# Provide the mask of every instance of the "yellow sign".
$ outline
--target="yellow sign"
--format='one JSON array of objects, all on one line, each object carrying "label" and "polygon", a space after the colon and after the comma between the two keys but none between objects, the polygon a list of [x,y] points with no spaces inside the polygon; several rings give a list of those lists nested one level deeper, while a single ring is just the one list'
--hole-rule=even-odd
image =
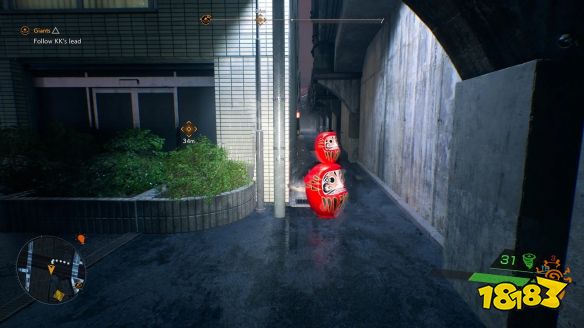
[{"label": "yellow sign", "polygon": [[55,265],[51,264],[48,265],[49,274],[52,275],[55,268]]}]

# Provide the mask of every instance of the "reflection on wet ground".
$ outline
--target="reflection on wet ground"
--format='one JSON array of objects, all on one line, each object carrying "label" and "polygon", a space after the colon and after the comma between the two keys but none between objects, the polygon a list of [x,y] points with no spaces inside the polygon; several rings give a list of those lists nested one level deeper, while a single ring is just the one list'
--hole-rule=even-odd
[{"label": "reflection on wet ground", "polygon": [[[142,235],[104,259],[89,270],[86,288],[74,301],[58,306],[33,304],[5,322],[10,327],[30,326],[93,327],[118,326],[277,327],[481,327],[479,321],[446,281],[430,276],[431,269],[440,267],[441,247],[417,228],[366,174],[356,167],[343,164],[347,169],[347,183],[351,198],[345,212],[336,220],[319,220],[306,208],[287,208],[287,219],[273,219],[271,209],[229,225],[195,233],[168,235]],[[16,252],[20,241],[14,240]]]}]

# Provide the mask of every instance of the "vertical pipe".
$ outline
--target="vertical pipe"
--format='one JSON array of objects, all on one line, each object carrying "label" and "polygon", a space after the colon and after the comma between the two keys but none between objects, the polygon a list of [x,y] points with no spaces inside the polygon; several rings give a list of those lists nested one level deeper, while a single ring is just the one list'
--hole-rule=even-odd
[{"label": "vertical pipe", "polygon": [[297,10],[298,1],[294,0],[289,0],[289,17],[290,15],[288,34],[288,54],[289,69],[288,71],[289,77],[288,81],[289,89],[289,147],[288,154],[290,170],[289,171],[289,181],[293,181],[293,172],[296,172],[297,161],[296,160],[296,154],[297,124],[296,113],[298,109],[299,90],[298,81],[298,25],[294,23],[294,19],[296,19],[298,15],[298,8]]},{"label": "vertical pipe", "polygon": [[274,147],[274,214],[275,218],[285,218],[285,192],[286,188],[285,169],[285,105],[285,55],[284,0],[272,0],[273,17],[272,21],[273,31],[273,128],[274,133],[273,137]]},{"label": "vertical pipe", "polygon": [[[262,95],[261,88],[261,60],[260,27],[261,25],[256,23],[256,41],[255,45],[256,49],[255,57],[256,99],[256,195],[257,199],[256,206],[256,211],[264,211],[264,164],[263,141],[261,95]],[[257,16],[259,13],[259,0],[255,0],[256,14]]]}]

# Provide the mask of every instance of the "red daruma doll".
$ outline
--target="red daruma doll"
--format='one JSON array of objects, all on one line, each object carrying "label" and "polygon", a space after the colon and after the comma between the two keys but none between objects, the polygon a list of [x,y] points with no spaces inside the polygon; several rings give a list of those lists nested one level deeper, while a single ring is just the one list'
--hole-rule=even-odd
[{"label": "red daruma doll", "polygon": [[315,140],[315,154],[318,161],[322,163],[335,163],[338,159],[340,155],[341,151],[337,140],[337,136],[335,132],[323,132],[318,135]]},{"label": "red daruma doll", "polygon": [[334,218],[341,213],[348,198],[348,193],[345,187],[344,179],[341,166],[335,163],[324,163],[317,165],[308,172],[304,179],[308,202],[313,211],[321,218],[326,219]]}]

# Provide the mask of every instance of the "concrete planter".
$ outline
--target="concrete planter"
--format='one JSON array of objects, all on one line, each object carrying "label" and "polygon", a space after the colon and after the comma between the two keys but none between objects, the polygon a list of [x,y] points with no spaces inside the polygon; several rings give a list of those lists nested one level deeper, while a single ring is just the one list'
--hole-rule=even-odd
[{"label": "concrete planter", "polygon": [[54,198],[9,196],[0,198],[0,231],[14,232],[61,233],[65,232],[104,233],[122,233],[131,232],[154,233],[173,233],[197,231],[227,224],[245,218],[255,209],[255,185],[252,183],[247,186],[206,199],[202,197],[191,197],[179,199],[158,198],[151,192],[131,198]]}]

